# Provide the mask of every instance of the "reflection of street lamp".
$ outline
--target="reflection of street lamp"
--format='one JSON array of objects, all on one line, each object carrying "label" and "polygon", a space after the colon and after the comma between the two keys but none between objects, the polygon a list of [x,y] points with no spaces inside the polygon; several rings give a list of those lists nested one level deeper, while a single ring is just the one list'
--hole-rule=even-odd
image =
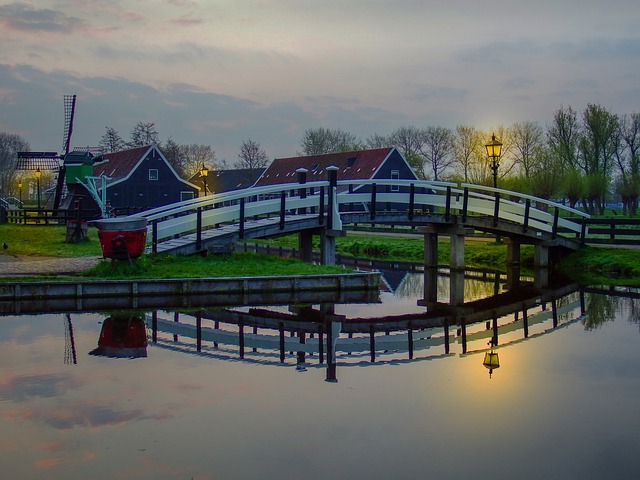
[{"label": "reflection of street lamp", "polygon": [[494,352],[493,348],[494,344],[492,340],[490,343],[491,347],[490,351],[485,353],[483,364],[489,370],[489,374],[490,378],[494,370],[500,367],[498,353]]},{"label": "reflection of street lamp", "polygon": [[38,209],[42,208],[41,207],[41,202],[40,185],[40,181],[41,173],[42,173],[39,167],[35,170],[35,174],[37,182],[37,201]]},{"label": "reflection of street lamp", "polygon": [[204,193],[205,197],[207,194],[207,185],[206,181],[208,174],[209,170],[205,167],[204,163],[203,163],[199,173],[200,173],[200,175],[203,179]]},{"label": "reflection of street lamp", "polygon": [[22,181],[20,181],[18,182],[19,192],[19,200],[22,205]]},{"label": "reflection of street lamp", "polygon": [[493,187],[497,189],[497,176],[499,165],[499,161],[501,154],[502,143],[497,140],[496,139],[494,134],[492,134],[492,138],[490,142],[485,145],[487,152],[488,157],[491,159],[490,167],[493,173]]}]

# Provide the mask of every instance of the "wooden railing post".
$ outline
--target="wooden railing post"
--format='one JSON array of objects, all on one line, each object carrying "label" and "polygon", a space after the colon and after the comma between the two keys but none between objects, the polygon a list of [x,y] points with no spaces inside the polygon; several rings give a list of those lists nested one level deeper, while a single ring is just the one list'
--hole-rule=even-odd
[{"label": "wooden railing post", "polygon": [[468,202],[469,196],[469,190],[466,186],[464,189],[463,200],[462,218],[462,222],[465,223],[467,219]]},{"label": "wooden railing post", "polygon": [[373,183],[372,186],[371,196],[370,217],[371,220],[375,220],[376,214],[376,207],[377,187],[376,183]]},{"label": "wooden railing post", "polygon": [[556,205],[554,213],[554,217],[552,231],[552,238],[556,238],[557,234],[558,227],[559,213],[559,209]]},{"label": "wooden railing post", "polygon": [[158,220],[153,220],[152,223],[152,253],[157,254],[158,234]]},{"label": "wooden railing post", "polygon": [[494,218],[493,225],[495,228],[498,224],[499,216],[499,212],[500,196],[499,192],[496,192],[495,195],[494,214]]},{"label": "wooden railing post", "polygon": [[530,211],[531,204],[530,199],[526,199],[525,206],[525,211],[523,225],[523,233],[526,233],[528,230],[528,225],[529,221]]},{"label": "wooden railing post", "polygon": [[411,182],[410,187],[409,205],[408,214],[408,218],[410,221],[413,219],[414,215],[415,192],[415,184]]},{"label": "wooden railing post", "polygon": [[245,197],[242,197],[240,200],[239,222],[239,238],[242,239],[244,238],[245,224]]},{"label": "wooden railing post", "polygon": [[447,185],[446,193],[445,214],[445,220],[447,223],[450,219],[451,199],[451,187]]},{"label": "wooden railing post", "polygon": [[200,251],[202,247],[202,207],[198,207],[197,210],[197,215],[196,238],[196,251]]},{"label": "wooden railing post", "polygon": [[286,191],[281,191],[280,200],[280,219],[279,226],[280,230],[283,230],[285,226],[285,218],[286,196]]},{"label": "wooden railing post", "polygon": [[320,186],[319,199],[319,209],[318,207],[319,212],[318,221],[319,225],[322,225],[324,221],[324,203],[325,189],[323,185],[321,188]]}]

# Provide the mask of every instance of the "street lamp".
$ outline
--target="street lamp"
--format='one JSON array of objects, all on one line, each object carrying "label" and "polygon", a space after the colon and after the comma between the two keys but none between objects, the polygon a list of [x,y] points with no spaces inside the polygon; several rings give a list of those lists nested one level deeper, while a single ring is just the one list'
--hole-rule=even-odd
[{"label": "street lamp", "polygon": [[200,175],[203,179],[204,193],[205,197],[207,194],[207,185],[206,181],[208,174],[209,170],[205,167],[204,163],[203,163],[199,173],[200,173]]},{"label": "street lamp", "polygon": [[493,175],[493,187],[497,189],[497,177],[499,165],[499,161],[501,154],[501,149],[503,144],[496,139],[494,134],[492,134],[492,138],[490,142],[485,145],[487,152],[488,157],[492,160],[490,165]]},{"label": "street lamp", "polygon": [[20,181],[18,182],[19,192],[19,200],[22,205],[22,181]]},{"label": "street lamp", "polygon": [[38,209],[42,208],[41,207],[41,203],[40,182],[40,178],[42,173],[39,167],[35,170],[35,174],[37,182],[37,199]]}]

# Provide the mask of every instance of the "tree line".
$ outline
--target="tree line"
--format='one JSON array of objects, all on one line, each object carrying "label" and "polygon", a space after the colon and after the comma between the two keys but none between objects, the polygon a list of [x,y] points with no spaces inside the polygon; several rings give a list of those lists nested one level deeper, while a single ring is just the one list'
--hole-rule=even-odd
[{"label": "tree line", "polygon": [[494,133],[503,146],[498,171],[498,187],[531,194],[546,199],[567,199],[572,207],[580,201],[591,214],[603,214],[606,200],[613,194],[619,195],[625,213],[635,215],[640,194],[640,113],[617,115],[598,104],[590,104],[579,114],[570,107],[561,107],[556,111],[550,124],[545,127],[534,121],[522,121],[508,127],[500,126],[490,132],[481,130],[469,125],[459,125],[453,129],[440,126],[415,127],[407,126],[399,128],[387,135],[374,134],[363,141],[351,133],[338,129],[307,129],[301,141],[301,155],[314,155],[367,148],[397,147],[421,179],[442,180],[491,185],[493,172],[484,146]]},{"label": "tree line", "polygon": [[[518,122],[510,126],[499,126],[489,132],[467,125],[459,125],[454,128],[435,126],[418,127],[408,126],[401,127],[386,135],[375,133],[364,140],[344,130],[325,128],[306,129],[300,141],[298,155],[316,155],[373,148],[397,147],[421,179],[442,180],[491,185],[493,173],[484,146],[494,133],[503,145],[497,174],[499,187],[531,194],[545,199],[566,199],[572,207],[580,201],[590,213],[603,213],[606,199],[619,194],[625,213],[635,215],[640,193],[640,113],[618,115],[597,104],[590,104],[579,114],[571,106],[558,108],[548,126],[531,121]],[[187,178],[199,171],[203,165],[210,169],[230,168],[226,160],[219,160],[211,146],[196,144],[179,144],[170,137],[162,142],[154,122],[137,122],[126,141],[114,129],[108,126],[98,145],[107,153],[156,143],[178,174]],[[0,132],[0,196],[7,196],[15,192],[17,151],[29,150],[29,143],[17,135]],[[271,160],[259,143],[249,139],[241,144],[233,168],[265,168]]]}]

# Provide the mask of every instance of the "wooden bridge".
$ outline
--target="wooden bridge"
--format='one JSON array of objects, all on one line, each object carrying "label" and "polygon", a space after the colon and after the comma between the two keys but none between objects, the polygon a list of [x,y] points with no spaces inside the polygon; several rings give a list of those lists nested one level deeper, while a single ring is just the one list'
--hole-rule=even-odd
[{"label": "wooden bridge", "polygon": [[299,176],[299,182],[214,194],[149,210],[136,215],[145,217],[148,222],[148,251],[183,255],[209,251],[228,250],[235,242],[245,239],[275,237],[295,233],[299,235],[300,257],[310,261],[314,234],[321,237],[321,263],[332,264],[335,260],[335,238],[345,234],[347,226],[363,224],[419,227],[425,238],[425,266],[437,265],[437,243],[439,234],[451,237],[450,268],[464,269],[464,238],[476,230],[499,236],[507,243],[509,264],[519,264],[520,244],[534,244],[536,266],[548,266],[551,249],[575,250],[585,242],[587,214],[558,203],[515,192],[476,185],[445,182],[406,180],[367,180],[356,184],[337,180],[337,170],[330,167],[327,181],[306,183],[304,175]]}]

